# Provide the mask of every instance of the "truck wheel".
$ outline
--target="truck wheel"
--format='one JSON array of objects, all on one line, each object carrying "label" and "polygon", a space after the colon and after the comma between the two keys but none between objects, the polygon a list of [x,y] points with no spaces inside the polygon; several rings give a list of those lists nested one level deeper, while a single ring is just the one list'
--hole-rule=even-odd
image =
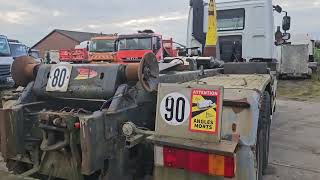
[{"label": "truck wheel", "polygon": [[263,151],[264,153],[263,149],[264,139],[263,134],[260,128],[259,127],[260,131],[259,129],[258,133],[256,147],[256,155],[257,171],[257,180],[262,180],[263,174],[262,175],[263,169]]},{"label": "truck wheel", "polygon": [[261,132],[264,139],[263,144],[263,157],[262,161],[263,163],[262,168],[263,166],[263,171],[264,173],[267,168],[268,164],[269,153],[270,135],[270,131],[271,119],[270,114],[271,116],[271,100],[269,92],[267,92],[267,91],[263,93],[263,99],[260,111],[259,120],[262,124],[261,128],[262,126]]}]

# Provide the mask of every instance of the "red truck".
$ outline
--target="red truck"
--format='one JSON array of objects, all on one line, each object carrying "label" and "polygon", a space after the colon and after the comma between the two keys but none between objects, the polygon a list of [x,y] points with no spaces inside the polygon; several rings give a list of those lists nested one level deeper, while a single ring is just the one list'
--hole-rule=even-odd
[{"label": "red truck", "polygon": [[172,38],[168,40],[164,40],[161,35],[150,32],[138,32],[140,33],[124,35],[119,35],[116,42],[117,52],[117,61],[121,63],[139,62],[143,57],[145,53],[152,52],[156,55],[158,61],[162,60],[165,57],[173,57],[177,56],[177,52],[173,46],[173,42]]},{"label": "red truck", "polygon": [[59,50],[59,58],[61,62],[79,63],[89,62],[87,61],[89,60],[87,48],[80,48],[78,49],[63,49]]}]

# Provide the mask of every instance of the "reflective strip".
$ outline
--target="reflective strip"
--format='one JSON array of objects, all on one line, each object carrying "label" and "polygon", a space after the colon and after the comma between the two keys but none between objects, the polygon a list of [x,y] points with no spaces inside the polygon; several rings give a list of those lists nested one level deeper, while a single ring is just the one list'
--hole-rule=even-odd
[{"label": "reflective strip", "polygon": [[154,146],[154,162],[156,166],[164,166],[163,153],[163,147],[158,146]]}]

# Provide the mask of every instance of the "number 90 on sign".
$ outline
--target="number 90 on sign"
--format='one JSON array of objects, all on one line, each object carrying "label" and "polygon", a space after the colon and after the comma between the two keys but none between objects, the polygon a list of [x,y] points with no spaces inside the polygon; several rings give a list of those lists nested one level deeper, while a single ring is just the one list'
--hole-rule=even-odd
[{"label": "number 90 on sign", "polygon": [[182,94],[178,93],[174,92],[176,93],[171,93],[165,96],[162,100],[160,104],[160,113],[163,120],[168,124],[175,126],[181,125],[189,119],[190,111],[190,107],[189,100]]},{"label": "number 90 on sign", "polygon": [[71,70],[72,66],[65,66],[58,65],[60,66],[53,66],[51,69],[49,78],[47,84],[46,90],[49,91],[53,91],[66,92],[67,90],[70,78]]}]

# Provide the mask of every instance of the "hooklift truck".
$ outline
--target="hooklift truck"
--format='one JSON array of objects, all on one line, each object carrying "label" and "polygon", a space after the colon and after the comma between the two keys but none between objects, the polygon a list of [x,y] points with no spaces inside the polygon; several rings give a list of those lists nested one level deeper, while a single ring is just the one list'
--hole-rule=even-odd
[{"label": "hooklift truck", "polygon": [[19,88],[10,95],[4,96],[4,107],[0,112],[1,152],[9,170],[24,177],[31,176],[42,179],[55,178],[76,180],[87,179],[117,179],[121,180],[142,179],[168,180],[197,179],[216,179],[261,180],[263,170],[267,167],[271,118],[273,114],[272,108],[276,102],[271,100],[275,94],[273,86],[276,85],[274,77],[265,63],[226,63],[223,68],[207,69],[197,69],[198,60],[212,62],[215,54],[217,34],[214,28],[215,18],[215,2],[211,0],[209,4],[209,25],[205,52],[212,57],[207,59],[196,57],[177,57],[181,60],[167,63],[158,63],[156,56],[152,53],[146,53],[140,63],[122,64],[36,64],[31,57],[21,57],[16,59],[12,66],[12,76]]}]

